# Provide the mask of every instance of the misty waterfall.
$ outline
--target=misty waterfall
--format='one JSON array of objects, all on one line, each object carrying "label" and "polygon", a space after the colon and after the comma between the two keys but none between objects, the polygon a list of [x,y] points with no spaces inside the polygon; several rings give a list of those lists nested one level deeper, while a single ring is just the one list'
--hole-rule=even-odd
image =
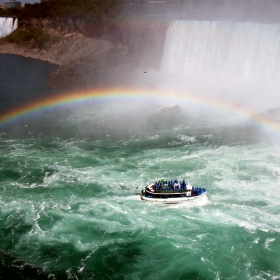
[{"label": "misty waterfall", "polygon": [[18,28],[18,19],[8,18],[0,17],[0,38],[2,38],[10,34],[15,30]]},{"label": "misty waterfall", "polygon": [[227,79],[254,81],[261,79],[271,82],[275,82],[279,79],[280,71],[280,23],[274,23],[237,22],[227,21],[196,21],[176,20],[171,23],[167,33],[161,65],[161,70],[172,75],[180,75],[186,77],[203,76],[208,79],[217,79],[217,76]]},{"label": "misty waterfall", "polygon": [[172,89],[195,92],[205,96],[210,96],[228,101],[237,105],[244,104],[248,107],[261,109],[262,108],[273,107],[278,99],[280,83],[280,23],[241,22],[229,21],[195,21],[178,20],[172,21],[167,31],[161,64],[161,73],[165,76],[165,80],[170,81],[164,86],[168,86]]}]

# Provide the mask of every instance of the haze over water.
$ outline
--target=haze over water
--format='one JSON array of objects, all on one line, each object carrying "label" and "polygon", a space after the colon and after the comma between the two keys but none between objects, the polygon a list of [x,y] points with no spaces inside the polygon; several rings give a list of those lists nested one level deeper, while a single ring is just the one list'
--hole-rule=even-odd
[{"label": "haze over water", "polygon": [[[214,108],[205,103],[193,109],[192,104],[173,98],[172,104],[163,105],[160,97],[156,97],[148,105],[145,99],[138,96],[134,101],[121,98],[113,102],[102,100],[51,109],[18,121],[2,128],[0,136],[1,155],[0,160],[0,234],[1,278],[6,279],[26,278],[31,279],[279,279],[280,245],[279,193],[280,157],[279,132],[247,120],[238,115],[228,116],[218,107]],[[218,28],[220,23],[192,22],[173,22],[170,28],[177,26],[167,37],[162,63],[162,70],[166,76],[174,74],[170,69],[188,56],[195,60],[180,67],[180,72],[197,78],[199,71],[204,70],[203,79],[208,75],[210,82],[205,79],[200,80],[201,85],[183,82],[181,75],[174,84],[176,90],[193,89],[205,96],[215,96],[215,89],[219,98],[229,102],[243,102],[238,90],[243,84],[248,95],[242,97],[249,103],[252,96],[251,78],[262,77],[254,74],[263,71],[263,66],[272,64],[260,42],[258,56],[249,57],[246,65],[253,68],[237,71],[237,87],[231,86],[229,99],[223,96],[225,81],[211,83],[221,71],[211,72],[211,65],[223,68],[223,76],[233,72],[231,64],[222,62],[230,60],[233,53],[237,69],[246,57],[245,42],[240,41],[241,51],[236,53],[213,29]],[[189,179],[194,186],[204,187],[208,190],[207,198],[198,204],[163,205],[144,203],[139,198],[140,189],[159,178],[174,179]],[[186,51],[172,50],[174,40],[169,37],[178,32],[185,33],[184,24],[198,36],[191,41],[201,47],[193,49],[195,55],[186,55],[192,48],[186,42],[182,42]],[[262,86],[267,85],[274,105],[279,106],[274,90],[278,84],[274,75],[277,64],[264,78]],[[239,23],[235,28],[249,30],[249,25],[258,32],[275,30],[280,27],[249,23]],[[192,30],[195,26],[218,39],[214,45],[203,42],[198,31]],[[259,102],[253,101],[254,108],[272,109],[262,95],[258,93]],[[170,49],[179,56],[177,60],[167,55]],[[225,23],[230,26],[235,37],[238,32],[231,23]],[[275,61],[279,61],[279,51],[274,50]],[[23,82],[15,83],[20,93]],[[13,57],[16,64],[25,59]],[[46,65],[40,65],[37,69],[45,69]],[[279,116],[274,109],[274,119]],[[211,86],[207,95],[207,84]],[[5,87],[12,88],[8,82]],[[253,41],[251,47],[256,48]],[[12,74],[20,76],[20,72]]]}]

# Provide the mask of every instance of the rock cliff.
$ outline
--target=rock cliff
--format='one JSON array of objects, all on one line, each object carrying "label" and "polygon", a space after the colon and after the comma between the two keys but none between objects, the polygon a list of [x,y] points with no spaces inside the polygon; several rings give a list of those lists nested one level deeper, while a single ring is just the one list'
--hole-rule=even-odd
[{"label": "rock cliff", "polygon": [[133,83],[133,75],[137,68],[144,71],[151,68],[158,69],[164,45],[165,35],[169,22],[165,20],[152,20],[139,18],[135,19],[98,21],[91,22],[79,19],[19,19],[19,28],[24,29],[31,26],[39,26],[51,36],[52,40],[47,46],[42,49],[28,47],[28,48],[12,43],[5,43],[3,39],[0,45],[0,52],[7,54],[14,54],[46,61],[60,66],[56,72],[51,74],[52,81],[52,86],[64,89],[89,88],[94,87],[118,85],[124,85],[124,83]]}]

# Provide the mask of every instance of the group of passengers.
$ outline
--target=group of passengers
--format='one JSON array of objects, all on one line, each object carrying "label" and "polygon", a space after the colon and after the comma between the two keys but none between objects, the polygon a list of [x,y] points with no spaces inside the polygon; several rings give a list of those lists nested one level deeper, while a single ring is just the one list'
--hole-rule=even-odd
[{"label": "group of passengers", "polygon": [[173,180],[168,181],[164,180],[159,180],[155,182],[155,187],[158,192],[164,191],[168,192],[169,191],[186,191],[186,196],[195,196],[203,194],[207,190],[204,188],[198,187],[194,187],[188,183],[187,185],[185,181],[185,180],[178,182],[177,180],[171,181]]},{"label": "group of passengers", "polygon": [[187,185],[184,179],[182,182],[178,182],[177,180],[172,181],[171,179],[170,181],[164,180],[159,180],[155,182],[156,191],[157,190],[163,190],[165,189],[166,191],[175,190],[187,190]]}]

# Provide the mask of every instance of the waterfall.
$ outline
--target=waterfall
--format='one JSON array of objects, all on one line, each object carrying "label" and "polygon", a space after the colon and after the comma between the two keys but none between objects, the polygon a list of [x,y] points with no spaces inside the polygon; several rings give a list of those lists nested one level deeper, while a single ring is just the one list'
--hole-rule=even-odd
[{"label": "waterfall", "polygon": [[18,19],[13,20],[13,18],[6,18],[0,17],[0,38],[2,38],[10,34],[15,30],[18,28]]},{"label": "waterfall", "polygon": [[[252,97],[254,91],[256,98],[261,99],[260,95],[256,95],[261,92],[276,98],[280,84],[280,23],[235,22],[229,21],[190,21],[180,20],[171,22],[167,32],[161,65],[161,72],[166,75],[173,76],[177,86],[185,87],[189,86],[201,90],[204,84],[204,91],[210,91],[221,92],[228,95],[241,95],[242,90],[244,95]],[[256,101],[251,99],[252,103]]]}]

